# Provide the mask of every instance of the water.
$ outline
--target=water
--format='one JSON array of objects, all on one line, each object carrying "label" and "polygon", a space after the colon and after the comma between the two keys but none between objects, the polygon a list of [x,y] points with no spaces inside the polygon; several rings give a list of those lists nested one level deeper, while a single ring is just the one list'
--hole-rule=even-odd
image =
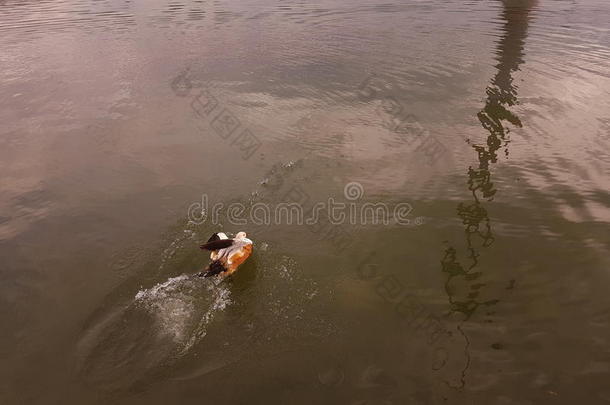
[{"label": "water", "polygon": [[[610,300],[609,295],[610,185],[610,6],[605,0],[426,1],[380,2],[162,1],[0,1],[0,322],[0,404],[173,403],[517,404],[610,403]],[[255,242],[254,254],[235,276],[220,283],[192,276],[209,261],[197,246],[216,231],[246,231]],[[246,208],[292,201],[307,206],[330,199],[355,209],[336,225],[323,216],[314,224],[257,221],[235,224],[226,208],[233,202]],[[390,209],[386,224],[359,221],[364,204],[385,203]],[[224,206],[212,219],[212,207]]]}]

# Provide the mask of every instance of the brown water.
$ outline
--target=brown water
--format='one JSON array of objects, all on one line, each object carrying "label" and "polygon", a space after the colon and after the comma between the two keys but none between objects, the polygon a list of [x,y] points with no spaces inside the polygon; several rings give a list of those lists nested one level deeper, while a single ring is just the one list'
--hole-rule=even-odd
[{"label": "brown water", "polygon": [[[610,177],[610,4],[606,0],[404,1],[250,1],[1,0],[0,13],[0,404],[215,404],[537,404],[610,403]],[[393,210],[387,224],[322,218],[314,224],[235,222],[226,210],[203,221],[199,204],[207,198],[208,205],[238,203],[247,208],[291,201],[307,206],[330,199],[356,207],[373,202],[410,207],[400,223]],[[246,231],[255,242],[255,253],[233,278],[220,283],[191,276],[209,262],[197,246],[215,231]]]}]

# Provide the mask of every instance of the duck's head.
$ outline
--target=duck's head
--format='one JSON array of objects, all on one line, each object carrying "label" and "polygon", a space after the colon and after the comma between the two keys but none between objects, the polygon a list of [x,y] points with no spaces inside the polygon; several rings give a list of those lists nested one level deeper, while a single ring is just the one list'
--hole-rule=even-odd
[{"label": "duck's head", "polygon": [[235,239],[246,239],[246,236],[247,238],[246,232],[241,231],[237,233]]}]

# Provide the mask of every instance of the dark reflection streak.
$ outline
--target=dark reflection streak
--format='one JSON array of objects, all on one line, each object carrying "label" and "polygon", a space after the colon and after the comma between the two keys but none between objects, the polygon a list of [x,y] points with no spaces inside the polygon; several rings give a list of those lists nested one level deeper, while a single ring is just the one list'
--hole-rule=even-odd
[{"label": "dark reflection streak", "polygon": [[461,372],[460,381],[460,387],[453,387],[447,383],[450,387],[455,388],[460,388],[465,386],[466,373],[470,365],[471,359],[469,351],[470,341],[468,337],[464,332],[460,324],[457,328],[463,337],[465,341],[464,353],[466,360],[465,365]]},{"label": "dark reflection streak", "polygon": [[[484,145],[471,143],[472,148],[476,151],[479,163],[478,168],[468,167],[468,188],[472,194],[473,200],[469,203],[458,203],[457,212],[465,227],[465,231],[468,255],[470,262],[466,269],[457,259],[457,250],[451,246],[446,249],[441,263],[443,272],[447,273],[445,288],[451,306],[450,313],[461,313],[464,317],[463,322],[467,321],[481,305],[486,306],[496,304],[498,300],[482,301],[476,300],[483,283],[474,283],[470,285],[470,291],[466,297],[454,297],[449,284],[457,278],[467,282],[475,282],[483,273],[472,271],[478,265],[479,249],[491,246],[495,240],[487,210],[481,201],[492,201],[497,191],[493,185],[490,165],[497,162],[497,153],[503,146],[508,156],[509,130],[506,122],[518,127],[522,126],[520,119],[507,108],[517,104],[517,87],[513,82],[513,73],[519,70],[519,66],[523,63],[523,52],[528,26],[529,15],[536,5],[538,0],[502,0],[503,10],[501,17],[505,22],[503,29],[504,33],[497,46],[497,72],[486,89],[487,99],[484,107],[477,115],[482,126],[489,134]],[[470,363],[470,356],[466,347],[466,365],[462,373],[461,386],[451,388],[462,388],[465,384],[465,375]],[[469,340],[460,327],[457,327],[468,344]]]}]

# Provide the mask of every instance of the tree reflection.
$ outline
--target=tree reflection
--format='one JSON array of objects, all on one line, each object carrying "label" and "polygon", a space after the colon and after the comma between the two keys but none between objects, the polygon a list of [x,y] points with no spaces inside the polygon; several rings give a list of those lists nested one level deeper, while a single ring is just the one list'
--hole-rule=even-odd
[{"label": "tree reflection", "polygon": [[[523,51],[530,13],[538,0],[504,0],[501,18],[504,22],[503,35],[497,46],[497,72],[486,89],[487,98],[484,108],[476,115],[482,126],[489,134],[484,145],[471,143],[478,156],[478,167],[468,167],[468,188],[472,194],[472,201],[457,205],[457,213],[464,226],[469,264],[465,266],[458,261],[456,248],[448,246],[441,262],[443,272],[447,273],[445,288],[451,307],[451,313],[462,313],[466,321],[482,306],[494,305],[498,300],[478,301],[479,291],[485,284],[475,282],[483,273],[474,271],[480,255],[479,251],[492,245],[494,241],[491,222],[484,201],[492,201],[497,192],[492,181],[491,165],[497,162],[497,154],[503,148],[508,156],[509,124],[518,127],[522,126],[520,119],[508,109],[517,103],[517,87],[513,81],[513,74],[523,62]],[[451,292],[450,284],[460,279],[470,284],[470,292],[463,298]]]}]

